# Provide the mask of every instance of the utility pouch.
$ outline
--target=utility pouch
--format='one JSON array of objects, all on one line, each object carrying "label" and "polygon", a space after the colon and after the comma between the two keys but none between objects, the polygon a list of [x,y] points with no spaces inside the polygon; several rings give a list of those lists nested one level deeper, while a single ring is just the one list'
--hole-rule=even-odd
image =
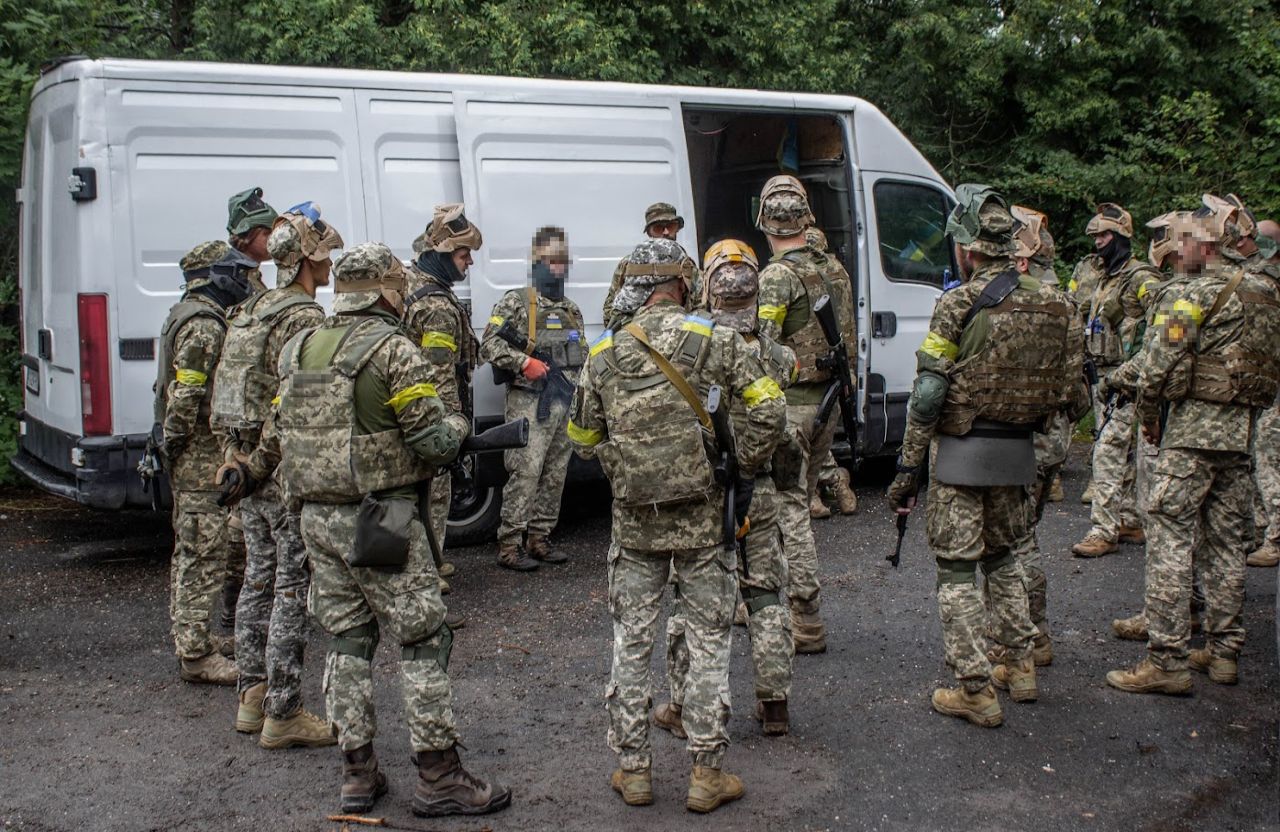
[{"label": "utility pouch", "polygon": [[379,498],[370,493],[363,499],[358,512],[354,544],[347,560],[349,567],[376,568],[391,572],[400,572],[407,563],[411,544],[412,521],[418,514],[417,500],[401,498]]},{"label": "utility pouch", "polygon": [[797,436],[789,430],[788,435],[777,447],[773,454],[771,463],[773,480],[776,488],[779,492],[791,490],[799,484],[801,473],[804,463],[804,451]]}]

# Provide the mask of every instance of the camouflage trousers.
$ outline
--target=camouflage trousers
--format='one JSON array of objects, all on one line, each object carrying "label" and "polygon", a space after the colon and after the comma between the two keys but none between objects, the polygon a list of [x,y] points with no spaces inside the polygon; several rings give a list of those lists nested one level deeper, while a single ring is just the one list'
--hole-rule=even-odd
[{"label": "camouflage trousers", "polygon": [[236,607],[236,658],[239,671],[238,689],[242,692],[264,681],[269,684],[263,708],[267,716],[285,720],[302,706],[302,673],[308,626],[306,596],[310,580],[306,549],[301,536],[299,515],[287,509],[278,486],[272,481],[241,501],[240,508],[248,554],[244,580]]},{"label": "camouflage trousers", "polygon": [[[428,495],[429,516],[433,533],[443,552],[446,541],[448,514],[450,510],[452,497],[451,486],[451,474],[446,470],[442,469],[430,480]],[[428,544],[428,550],[432,557],[434,565],[438,569],[441,564],[434,562],[434,553],[431,553]]]},{"label": "camouflage trousers", "polygon": [[719,768],[730,740],[725,724],[730,706],[728,679],[732,621],[737,595],[736,557],[719,546],[673,551],[642,551],[611,545],[608,568],[609,601],[614,633],[614,650],[611,677],[605,695],[610,724],[608,742],[625,770],[649,769],[652,757],[649,733],[649,710],[652,704],[651,661],[662,596],[672,570],[686,623],[685,638],[690,656],[684,696],[683,724],[688,737],[687,747],[697,765]]},{"label": "camouflage trousers", "polygon": [[539,394],[513,386],[507,392],[505,408],[506,421],[527,417],[529,422],[529,442],[524,448],[511,449],[504,452],[505,466],[509,476],[503,491],[503,500],[498,538],[500,543],[512,542],[519,543],[523,533],[545,536],[549,535],[557,523],[564,485],[572,449],[566,430],[569,415],[568,402],[554,401],[551,405],[549,419],[538,423],[536,415]]},{"label": "camouflage trousers", "polygon": [[817,572],[818,561],[809,509],[811,497],[815,491],[822,461],[829,453],[835,430],[835,419],[829,420],[823,429],[815,432],[812,427],[813,420],[819,409],[819,405],[787,405],[788,430],[795,431],[805,452],[805,459],[797,486],[779,493],[779,525],[782,535],[784,553],[788,564],[790,579],[788,590],[791,599],[817,604],[820,588]]},{"label": "camouflage trousers", "polygon": [[937,597],[943,632],[946,661],[964,688],[975,692],[989,684],[992,669],[985,650],[988,617],[977,582],[977,570],[980,565],[985,577],[985,591],[990,607],[991,637],[1006,648],[1008,656],[1015,661],[1029,656],[1037,630],[1030,617],[1026,585],[1022,567],[1014,554],[1013,546],[1024,534],[1026,522],[1027,487],[1020,486],[974,487],[942,484],[931,476],[925,508],[927,536],[938,563]]},{"label": "camouflage trousers", "polygon": [[1135,502],[1136,465],[1135,460],[1135,409],[1133,403],[1113,404],[1109,419],[1106,415],[1106,404],[1100,399],[1095,397],[1094,408],[1095,417],[1102,426],[1093,447],[1092,468],[1094,495],[1091,510],[1092,531],[1112,542],[1117,540],[1119,527],[1140,527],[1141,523]]},{"label": "camouflage trousers", "polygon": [[840,477],[839,473],[840,469],[832,453],[829,449],[817,473],[817,487],[828,492],[832,491],[837,487]]},{"label": "camouflage trousers", "polygon": [[247,563],[247,547],[241,508],[238,503],[229,510],[227,526],[228,547],[227,572],[227,580],[237,582],[243,581]]},{"label": "camouflage trousers", "polygon": [[[781,535],[777,525],[777,497],[769,477],[760,476],[750,509],[751,530],[746,539],[746,570],[739,558],[738,579],[740,591],[748,610],[748,631],[751,647],[756,699],[762,701],[785,699],[790,696],[794,650],[789,609],[786,603],[787,565],[782,553]],[[667,621],[667,671],[672,703],[683,706],[690,662],[683,605],[677,589],[672,611]]]},{"label": "camouflage trousers", "polygon": [[377,731],[373,694],[372,660],[381,632],[386,632],[400,648],[405,718],[413,751],[448,749],[457,741],[447,666],[452,634],[444,624],[445,610],[423,526],[416,518],[411,523],[411,546],[406,566],[399,572],[349,566],[345,559],[355,539],[358,504],[304,503],[301,514],[301,532],[311,559],[312,577],[307,606],[317,623],[332,637],[323,679],[328,717],[337,726],[339,745],[346,752],[373,741]]},{"label": "camouflage trousers", "polygon": [[1191,628],[1190,611],[1193,571],[1201,583],[1206,601],[1202,624],[1209,650],[1215,655],[1236,658],[1244,645],[1245,633],[1241,617],[1245,588],[1245,560],[1251,535],[1253,488],[1248,455],[1234,452],[1178,448],[1162,449],[1153,467],[1147,547],[1145,600],[1149,634],[1148,647],[1153,663],[1169,671],[1186,669]]},{"label": "camouflage trousers", "polygon": [[1262,412],[1257,420],[1253,441],[1254,478],[1260,497],[1259,501],[1265,512],[1267,522],[1266,541],[1280,546],[1280,405],[1273,405]]},{"label": "camouflage trousers", "polygon": [[171,564],[170,600],[171,629],[177,656],[184,659],[197,659],[214,651],[210,636],[210,618],[227,571],[227,510],[216,505],[217,492],[193,491],[176,491],[173,496],[173,524],[175,543]]}]

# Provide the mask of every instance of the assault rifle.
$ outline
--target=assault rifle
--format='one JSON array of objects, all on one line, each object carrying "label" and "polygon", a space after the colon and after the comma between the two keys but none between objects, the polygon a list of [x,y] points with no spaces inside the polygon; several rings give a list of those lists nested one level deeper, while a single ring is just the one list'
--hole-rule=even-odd
[{"label": "assault rifle", "polygon": [[835,377],[822,399],[821,405],[814,419],[813,428],[816,433],[829,421],[834,408],[838,403],[846,438],[852,451],[856,456],[858,435],[856,411],[856,390],[846,346],[843,341],[835,314],[835,310],[829,295],[822,295],[812,308],[830,349],[829,354],[818,361],[818,368],[832,371]]},{"label": "assault rifle", "polygon": [[[899,566],[901,550],[907,527],[909,514],[898,514],[896,519],[897,539],[893,553],[885,558],[896,570]],[[907,502],[914,498],[917,504],[921,487],[924,481],[928,476],[928,457],[926,453],[925,461],[921,465],[916,480],[914,495],[901,505],[904,509]]]},{"label": "assault rifle", "polygon": [[497,330],[496,335],[511,346],[529,356],[546,364],[547,372],[543,389],[539,397],[536,413],[537,422],[544,422],[549,418],[551,405],[554,400],[561,399],[566,402],[572,399],[576,385],[564,374],[563,369],[554,363],[550,355],[544,350],[539,350],[507,320]]},{"label": "assault rifle", "polygon": [[[1083,372],[1085,381],[1089,389],[1091,406],[1096,400],[1096,389],[1099,382],[1099,376],[1096,364],[1092,359],[1085,358],[1083,362]],[[1101,429],[1099,422],[1101,414],[1095,413],[1095,425],[1093,431],[1093,436],[1095,440],[1099,437]]]},{"label": "assault rifle", "polygon": [[471,435],[463,441],[457,458],[447,466],[451,476],[451,491],[453,500],[469,499],[474,493],[474,478],[463,462],[464,457],[480,452],[505,450],[526,447],[529,435],[529,421],[525,416],[493,427],[481,433]]},{"label": "assault rifle", "polygon": [[718,453],[718,460],[715,466],[715,479],[724,487],[725,494],[722,515],[722,535],[725,552],[731,552],[737,547],[740,557],[744,576],[749,577],[746,555],[745,536],[749,528],[749,520],[745,520],[740,533],[738,527],[735,508],[738,471],[736,444],[729,411],[722,399],[722,389],[717,385],[711,385],[708,391],[706,410],[711,417]]}]

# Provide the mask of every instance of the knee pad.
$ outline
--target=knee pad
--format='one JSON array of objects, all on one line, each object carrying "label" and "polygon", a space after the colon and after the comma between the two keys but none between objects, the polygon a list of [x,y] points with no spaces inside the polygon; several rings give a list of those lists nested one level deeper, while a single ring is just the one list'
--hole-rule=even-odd
[{"label": "knee pad", "polygon": [[[442,623],[437,631],[414,643],[402,646],[402,661],[435,660],[440,666],[443,671],[447,672],[448,663],[453,641],[452,631],[446,624]],[[439,645],[433,645],[426,643],[439,636]]]},{"label": "knee pad", "polygon": [[976,586],[976,573],[978,565],[977,561],[960,561],[937,558],[938,582],[939,587],[945,584],[972,584]]},{"label": "knee pad", "polygon": [[781,604],[781,600],[777,592],[753,587],[743,586],[740,590],[749,615],[754,615],[766,607]]},{"label": "knee pad", "polygon": [[359,658],[367,662],[371,662],[375,654],[380,637],[380,632],[376,619],[365,624],[343,631],[332,636],[330,647],[331,652],[341,655],[345,655]]},{"label": "knee pad", "polygon": [[1012,551],[1007,551],[1002,554],[983,558],[981,564],[984,575],[989,575],[1015,562],[1015,557]]}]

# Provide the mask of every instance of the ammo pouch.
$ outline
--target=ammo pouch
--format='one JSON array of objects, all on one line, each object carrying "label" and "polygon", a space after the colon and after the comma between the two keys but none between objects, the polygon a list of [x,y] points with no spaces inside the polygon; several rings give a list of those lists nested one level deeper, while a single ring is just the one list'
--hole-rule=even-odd
[{"label": "ammo pouch", "polygon": [[797,436],[789,430],[785,439],[777,447],[773,454],[771,463],[773,480],[778,492],[791,490],[799,484],[801,472],[804,464],[804,451]]},{"label": "ammo pouch", "polygon": [[940,483],[959,486],[1025,486],[1033,484],[1036,478],[1036,465],[1032,427],[1011,424],[984,419],[975,419],[972,428],[962,436],[938,433],[934,475]]},{"label": "ammo pouch", "polygon": [[418,515],[418,504],[416,500],[396,497],[381,498],[369,493],[362,501],[358,511],[354,544],[346,561],[350,567],[377,568],[393,572],[401,571],[407,563],[411,544],[412,522]]}]

